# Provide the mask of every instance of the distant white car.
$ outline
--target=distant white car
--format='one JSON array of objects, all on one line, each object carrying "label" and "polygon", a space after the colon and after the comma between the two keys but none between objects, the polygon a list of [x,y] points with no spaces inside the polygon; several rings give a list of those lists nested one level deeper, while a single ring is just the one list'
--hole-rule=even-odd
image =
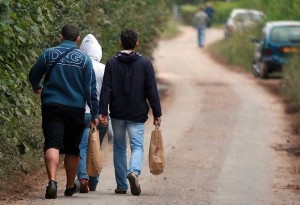
[{"label": "distant white car", "polygon": [[264,13],[260,11],[251,9],[233,9],[229,17],[226,22],[224,32],[225,37],[228,37],[238,30],[244,29],[258,24],[258,23],[263,21],[264,17]]}]

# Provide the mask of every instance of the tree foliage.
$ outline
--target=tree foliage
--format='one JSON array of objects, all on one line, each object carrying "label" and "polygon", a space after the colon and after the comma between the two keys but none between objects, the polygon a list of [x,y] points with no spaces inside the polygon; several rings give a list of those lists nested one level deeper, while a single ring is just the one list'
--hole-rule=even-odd
[{"label": "tree foliage", "polygon": [[116,0],[34,0],[0,0],[0,40],[1,44],[0,51],[0,141],[0,178],[7,177],[7,175],[13,171],[23,170],[25,172],[31,171],[42,151],[43,141],[41,130],[40,104],[39,97],[34,95],[28,82],[28,74],[31,67],[38,57],[42,50],[58,44],[60,40],[60,30],[65,24],[69,23],[76,24],[81,30],[81,37],[91,32],[96,36],[102,46],[103,52],[103,63],[119,49],[119,33],[123,28],[128,27],[135,29],[139,36],[141,46],[139,51],[151,58],[152,49],[155,47],[155,41],[159,35],[169,14],[169,0],[130,0],[126,1]]}]

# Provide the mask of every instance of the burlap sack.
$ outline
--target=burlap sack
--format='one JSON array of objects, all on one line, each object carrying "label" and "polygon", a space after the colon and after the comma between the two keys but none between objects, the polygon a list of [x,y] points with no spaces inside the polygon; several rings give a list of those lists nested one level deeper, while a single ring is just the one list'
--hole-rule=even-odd
[{"label": "burlap sack", "polygon": [[97,128],[96,127],[92,125],[91,130],[89,134],[88,146],[86,164],[86,170],[88,175],[91,176],[98,176],[100,173],[102,169],[103,165],[102,161],[102,157],[100,145],[99,132]]},{"label": "burlap sack", "polygon": [[162,173],[163,173],[165,165],[165,155],[164,151],[163,138],[160,130],[159,130],[157,126],[152,132],[151,135],[151,137],[149,149],[149,166],[150,172],[154,175],[158,175]]}]

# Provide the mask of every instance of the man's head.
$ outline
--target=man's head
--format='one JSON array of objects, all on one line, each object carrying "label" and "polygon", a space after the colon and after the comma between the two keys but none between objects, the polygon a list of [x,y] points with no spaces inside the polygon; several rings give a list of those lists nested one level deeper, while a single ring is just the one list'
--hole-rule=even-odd
[{"label": "man's head", "polygon": [[62,28],[61,32],[62,38],[63,40],[67,40],[77,42],[79,42],[80,38],[79,34],[79,30],[77,26],[69,24],[67,25],[66,25]]},{"label": "man's head", "polygon": [[121,37],[121,42],[123,49],[128,50],[132,50],[136,48],[138,44],[138,40],[137,33],[130,29],[124,29],[121,33],[120,39]]}]

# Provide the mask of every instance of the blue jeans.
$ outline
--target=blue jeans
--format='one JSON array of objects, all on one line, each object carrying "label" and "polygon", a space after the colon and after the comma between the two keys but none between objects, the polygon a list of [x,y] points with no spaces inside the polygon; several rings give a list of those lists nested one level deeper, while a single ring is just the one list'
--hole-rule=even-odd
[{"label": "blue jeans", "polygon": [[[145,127],[144,123],[134,122],[115,119],[111,118],[114,135],[113,153],[113,157],[115,172],[115,177],[118,188],[124,191],[128,189],[127,175],[133,171],[137,176],[140,175],[142,168],[144,149],[143,145],[144,141],[144,131]],[[128,131],[130,143],[131,154],[130,159],[129,167],[127,170],[127,156],[126,152],[127,148],[126,139],[126,131]]]},{"label": "blue jeans", "polygon": [[206,26],[198,26],[197,31],[198,29],[198,46],[203,47],[205,42],[205,34]]},{"label": "blue jeans", "polygon": [[[85,127],[83,135],[79,146],[80,150],[80,160],[77,171],[77,177],[79,180],[83,178],[88,179],[89,181],[89,187],[91,187],[95,188],[97,185],[99,180],[99,176],[91,177],[87,175],[86,170],[86,157],[87,153],[88,141],[90,129],[91,115],[90,113],[86,113],[85,116]],[[107,127],[100,126],[98,127],[99,129],[100,144],[102,144],[102,142],[107,130]]]}]

